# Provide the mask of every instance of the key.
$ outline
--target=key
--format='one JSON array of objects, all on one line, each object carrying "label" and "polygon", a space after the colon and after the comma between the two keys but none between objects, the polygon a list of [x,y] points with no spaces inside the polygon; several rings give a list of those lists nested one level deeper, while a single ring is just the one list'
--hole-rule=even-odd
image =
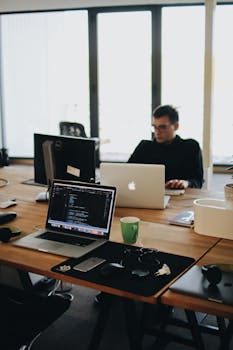
[{"label": "key", "polygon": [[167,264],[163,264],[162,268],[161,268],[157,271],[154,273],[154,277],[155,276],[170,275],[171,273],[171,271],[168,265]]}]

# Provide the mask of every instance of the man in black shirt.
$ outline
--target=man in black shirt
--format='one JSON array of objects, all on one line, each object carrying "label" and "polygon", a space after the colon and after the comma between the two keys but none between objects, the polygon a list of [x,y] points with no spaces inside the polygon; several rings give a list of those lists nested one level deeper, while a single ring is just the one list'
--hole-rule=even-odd
[{"label": "man in black shirt", "polygon": [[168,188],[174,188],[185,189],[188,187],[201,188],[203,183],[203,170],[202,153],[198,142],[193,139],[183,139],[175,133],[179,126],[179,116],[176,109],[169,105],[162,106],[159,106],[153,110],[152,125],[154,128],[154,141],[142,140],[136,148],[127,162],[133,163],[156,164],[165,164],[165,186]]}]

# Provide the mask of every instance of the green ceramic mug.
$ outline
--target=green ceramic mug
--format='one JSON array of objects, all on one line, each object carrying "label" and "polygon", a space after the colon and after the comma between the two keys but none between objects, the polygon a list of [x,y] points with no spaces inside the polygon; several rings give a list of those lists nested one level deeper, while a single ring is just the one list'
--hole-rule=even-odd
[{"label": "green ceramic mug", "polygon": [[139,229],[139,225],[140,219],[136,217],[124,217],[120,219],[121,229],[123,239],[124,243],[131,244],[135,243],[137,241],[138,237]]}]

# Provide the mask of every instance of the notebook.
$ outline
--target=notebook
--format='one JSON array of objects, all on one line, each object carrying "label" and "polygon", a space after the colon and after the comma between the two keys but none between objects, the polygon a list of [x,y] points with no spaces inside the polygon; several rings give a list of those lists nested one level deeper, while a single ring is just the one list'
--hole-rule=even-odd
[{"label": "notebook", "polygon": [[91,251],[109,240],[111,225],[115,207],[116,187],[104,186],[90,183],[78,182],[66,180],[53,180],[51,186],[49,203],[45,229],[37,231],[13,242],[14,245],[23,247],[70,257],[79,257]]},{"label": "notebook", "polygon": [[186,210],[188,211],[183,211],[171,219],[169,220],[169,224],[170,224],[187,227],[192,227],[194,224],[194,211],[190,210],[191,211]]},{"label": "notebook", "polygon": [[170,197],[165,195],[165,165],[145,164],[123,163],[100,163],[100,180],[102,184],[117,187],[117,195],[116,206],[121,207],[143,208],[156,209],[164,209],[167,205]]},{"label": "notebook", "polygon": [[218,285],[214,286],[210,285],[207,279],[203,275],[201,271],[201,266],[195,265],[182,276],[173,284],[169,287],[172,291],[197,297],[208,300],[226,304],[233,305],[233,272],[222,271],[222,279]]}]

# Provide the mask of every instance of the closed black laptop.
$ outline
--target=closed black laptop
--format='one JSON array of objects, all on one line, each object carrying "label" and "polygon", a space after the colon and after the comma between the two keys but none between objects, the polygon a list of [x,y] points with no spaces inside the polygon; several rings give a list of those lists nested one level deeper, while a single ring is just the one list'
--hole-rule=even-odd
[{"label": "closed black laptop", "polygon": [[64,180],[53,180],[50,191],[50,197],[45,229],[37,231],[13,242],[14,245],[70,257],[78,257],[83,255],[109,240],[111,225],[115,206],[116,188],[102,185]]},{"label": "closed black laptop", "polygon": [[225,304],[233,305],[233,272],[227,271],[222,271],[222,280],[216,286],[210,284],[206,278],[202,274],[200,266],[195,265],[182,276],[173,284],[169,287],[172,291],[193,296],[212,301]]}]

